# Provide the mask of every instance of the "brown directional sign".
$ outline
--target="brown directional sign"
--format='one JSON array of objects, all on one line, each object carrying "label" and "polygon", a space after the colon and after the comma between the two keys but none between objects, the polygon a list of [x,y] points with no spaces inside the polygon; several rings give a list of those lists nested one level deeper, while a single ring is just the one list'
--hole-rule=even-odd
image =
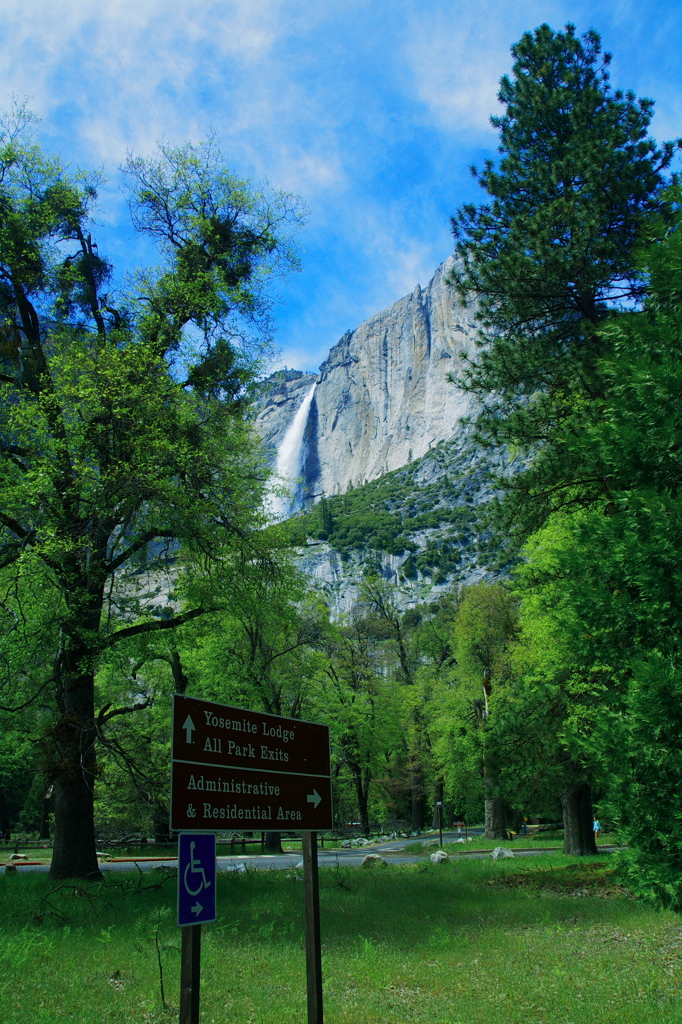
[{"label": "brown directional sign", "polygon": [[174,695],[170,826],[176,830],[211,831],[234,829],[279,831],[286,830],[319,830],[332,827],[329,739],[328,726],[240,709],[183,695]]}]

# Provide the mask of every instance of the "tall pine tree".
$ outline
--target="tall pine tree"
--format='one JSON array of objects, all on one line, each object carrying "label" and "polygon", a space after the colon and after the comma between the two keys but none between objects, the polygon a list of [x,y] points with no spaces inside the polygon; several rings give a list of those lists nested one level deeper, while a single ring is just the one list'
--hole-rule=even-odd
[{"label": "tall pine tree", "polygon": [[529,533],[556,507],[590,502],[604,491],[601,480],[584,478],[579,465],[570,462],[561,439],[578,429],[593,404],[599,405],[604,390],[597,365],[609,338],[596,329],[615,307],[639,303],[644,285],[636,270],[635,252],[652,217],[669,215],[665,173],[680,142],[666,143],[659,148],[648,134],[654,103],[611,88],[608,70],[611,55],[603,53],[598,33],[591,31],[579,38],[571,24],[559,33],[544,24],[511,47],[514,58],[512,77],[502,77],[499,95],[505,114],[490,119],[499,132],[500,159],[472,172],[489,197],[485,204],[463,206],[452,221],[460,261],[451,278],[462,298],[476,296],[482,326],[477,354],[467,363],[457,384],[484,400],[477,422],[479,440],[496,445],[515,444],[527,457],[526,470],[514,477],[506,500],[505,528],[512,522]]}]

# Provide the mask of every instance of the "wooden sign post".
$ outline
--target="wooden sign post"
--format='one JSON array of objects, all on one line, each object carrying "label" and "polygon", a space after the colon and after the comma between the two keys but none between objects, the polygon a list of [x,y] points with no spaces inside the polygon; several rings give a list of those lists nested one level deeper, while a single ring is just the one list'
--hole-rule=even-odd
[{"label": "wooden sign post", "polygon": [[323,1024],[323,1003],[319,898],[318,854],[317,847],[317,832],[303,831],[304,892],[305,902],[306,951],[308,1024]]},{"label": "wooden sign post", "polygon": [[197,896],[203,863],[198,833],[237,828],[267,831],[303,831],[303,845],[308,1015],[308,1024],[323,1024],[317,831],[333,827],[329,738],[327,726],[236,708],[178,694],[174,695],[170,828],[193,834],[184,838],[190,841],[189,864],[179,876],[187,895],[182,945],[180,1024],[199,1024],[199,1001],[201,925],[194,923],[205,911],[205,897],[212,885],[203,881],[201,897]]},{"label": "wooden sign post", "polygon": [[201,941],[201,923],[182,928],[181,969],[181,998],[179,1018],[179,1024],[199,1024],[200,985]]}]

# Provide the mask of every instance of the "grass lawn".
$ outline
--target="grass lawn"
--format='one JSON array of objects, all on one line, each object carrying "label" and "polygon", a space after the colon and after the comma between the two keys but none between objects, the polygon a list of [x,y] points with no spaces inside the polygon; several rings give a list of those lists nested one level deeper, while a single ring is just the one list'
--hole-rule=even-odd
[{"label": "grass lawn", "polygon": [[[448,838],[444,839],[443,847],[439,847],[437,834],[425,836],[423,842],[412,842],[405,845],[404,852],[411,855],[424,855],[429,854],[440,848],[445,850],[449,855],[456,856],[461,853],[468,853],[489,850],[499,847],[507,848],[513,851],[517,849],[535,849],[542,852],[548,847],[561,849],[564,841],[563,832],[540,832],[517,836],[512,840],[493,840],[477,834],[461,844]],[[597,847],[616,845],[619,841],[617,836],[609,833],[601,834]]]},{"label": "grass lawn", "polygon": [[[615,884],[607,858],[580,861],[549,853],[537,860],[469,861],[320,871],[326,1021],[330,1024],[526,1024],[682,1024],[681,973],[682,919],[634,900]],[[0,878],[0,1021],[4,1024],[104,1024],[108,1022],[155,1024],[177,1020],[180,934],[175,924],[175,875],[159,871],[144,875],[108,877],[103,884],[66,885],[56,891],[45,875],[19,873]],[[295,871],[220,875],[217,924],[203,928],[202,1024],[301,1024],[306,1019],[303,938],[303,887]],[[167,1010],[160,1001],[159,956],[162,964]]]}]

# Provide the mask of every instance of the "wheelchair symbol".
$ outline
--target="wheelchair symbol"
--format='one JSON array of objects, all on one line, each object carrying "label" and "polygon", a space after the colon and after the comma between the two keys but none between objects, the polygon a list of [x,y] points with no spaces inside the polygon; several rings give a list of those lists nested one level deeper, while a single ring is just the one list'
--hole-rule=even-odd
[{"label": "wheelchair symbol", "polygon": [[[190,862],[185,866],[184,877],[184,885],[185,889],[189,895],[194,896],[198,895],[204,888],[207,889],[211,886],[211,881],[207,879],[204,869],[201,866],[201,862],[194,857],[195,841],[190,841]],[[188,882],[188,874],[198,875],[201,877],[197,888],[191,888]],[[197,879],[193,879],[195,885]]]}]

